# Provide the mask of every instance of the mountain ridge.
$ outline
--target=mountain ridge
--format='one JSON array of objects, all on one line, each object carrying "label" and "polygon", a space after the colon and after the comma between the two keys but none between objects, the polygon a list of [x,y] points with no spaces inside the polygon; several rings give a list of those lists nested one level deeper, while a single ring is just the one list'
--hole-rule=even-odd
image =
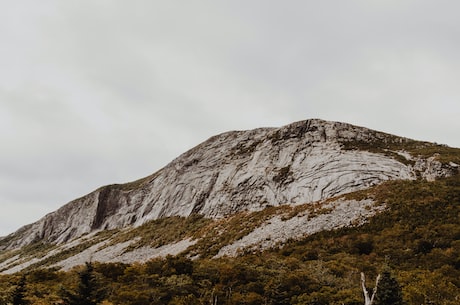
[{"label": "mountain ridge", "polygon": [[[139,227],[149,222],[171,217],[188,217],[196,215],[213,220],[223,219],[244,212],[259,212],[269,207],[302,205],[326,200],[352,192],[362,190],[389,180],[414,180],[422,178],[428,180],[458,174],[457,158],[446,163],[439,154],[449,148],[426,142],[416,141],[344,123],[313,119],[294,123],[278,128],[262,128],[246,131],[233,131],[214,136],[184,153],[152,175],[129,183],[104,186],[84,196],[72,201],[34,223],[23,227],[14,233],[0,239],[0,250],[12,251],[38,243],[42,243],[64,247],[76,240],[84,240],[105,231]],[[190,247],[200,239],[187,242],[185,238],[180,245]],[[373,216],[371,212],[362,214],[364,218]],[[346,220],[337,225],[351,225]],[[304,224],[312,218],[307,214]],[[338,202],[330,211],[341,206]],[[13,265],[1,263],[5,268]]]}]

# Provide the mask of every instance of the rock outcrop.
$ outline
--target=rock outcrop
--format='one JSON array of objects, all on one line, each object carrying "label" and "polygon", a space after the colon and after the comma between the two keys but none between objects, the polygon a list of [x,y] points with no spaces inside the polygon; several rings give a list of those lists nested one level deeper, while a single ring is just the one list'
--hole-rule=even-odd
[{"label": "rock outcrop", "polygon": [[420,173],[421,176],[428,181],[434,181],[436,178],[450,176],[457,172],[460,166],[455,163],[451,162],[448,164],[443,164],[438,160],[439,154],[437,153],[432,156],[426,159],[422,158],[417,158],[414,166],[414,170]]},{"label": "rock outcrop", "polygon": [[420,161],[415,168],[410,163],[403,163],[388,155],[369,151],[344,149],[346,143],[384,143],[388,141],[403,143],[410,140],[347,124],[314,119],[295,123],[279,128],[262,128],[249,131],[234,131],[215,136],[180,156],[155,174],[128,184],[106,186],[69,203],[58,210],[6,237],[1,243],[2,249],[14,249],[39,241],[61,244],[91,232],[140,225],[150,220],[171,216],[188,216],[192,214],[200,214],[210,218],[220,218],[242,211],[258,211],[268,206],[293,205],[317,201],[368,187],[392,179],[417,179],[416,169],[427,173],[427,179],[449,174],[437,168],[433,160]]}]

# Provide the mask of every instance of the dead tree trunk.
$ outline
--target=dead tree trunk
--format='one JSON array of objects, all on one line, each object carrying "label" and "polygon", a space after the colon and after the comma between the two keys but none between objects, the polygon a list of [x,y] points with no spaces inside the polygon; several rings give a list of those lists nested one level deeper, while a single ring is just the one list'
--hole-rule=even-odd
[{"label": "dead tree trunk", "polygon": [[377,292],[378,285],[380,278],[380,274],[377,276],[375,286],[373,289],[372,294],[372,295],[370,298],[369,295],[367,288],[366,290],[365,281],[365,276],[363,272],[361,272],[361,283],[363,291],[365,301],[365,305],[372,305],[374,301],[375,296]]}]

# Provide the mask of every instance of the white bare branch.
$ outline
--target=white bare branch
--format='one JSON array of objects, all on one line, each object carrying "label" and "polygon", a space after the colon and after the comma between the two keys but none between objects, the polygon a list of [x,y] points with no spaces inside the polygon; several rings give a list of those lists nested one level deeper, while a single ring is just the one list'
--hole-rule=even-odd
[{"label": "white bare branch", "polygon": [[365,301],[365,305],[372,305],[374,301],[375,296],[377,292],[378,284],[380,280],[380,274],[377,276],[375,286],[373,289],[373,292],[371,297],[369,297],[369,294],[367,288],[366,290],[365,281],[365,276],[363,272],[361,272],[361,283]]}]

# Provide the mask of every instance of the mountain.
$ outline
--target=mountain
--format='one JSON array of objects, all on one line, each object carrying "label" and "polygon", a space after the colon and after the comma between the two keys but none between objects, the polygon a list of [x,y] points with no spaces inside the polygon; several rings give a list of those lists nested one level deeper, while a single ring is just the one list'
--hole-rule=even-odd
[{"label": "mountain", "polygon": [[343,123],[312,119],[295,123],[279,128],[263,128],[247,131],[234,131],[215,136],[186,152],[152,175],[130,183],[104,186],[65,205],[56,211],[0,240],[0,271],[7,273],[44,266],[52,266],[67,269],[91,259],[104,262],[124,262],[145,261],[153,257],[183,253],[191,257],[209,257],[234,256],[246,251],[269,249],[292,239],[301,238],[321,231],[361,225],[371,217],[385,210],[385,204],[369,198],[350,197],[346,195],[369,189],[389,180],[422,180],[430,181],[459,174],[459,150],[432,143],[417,141]]}]

